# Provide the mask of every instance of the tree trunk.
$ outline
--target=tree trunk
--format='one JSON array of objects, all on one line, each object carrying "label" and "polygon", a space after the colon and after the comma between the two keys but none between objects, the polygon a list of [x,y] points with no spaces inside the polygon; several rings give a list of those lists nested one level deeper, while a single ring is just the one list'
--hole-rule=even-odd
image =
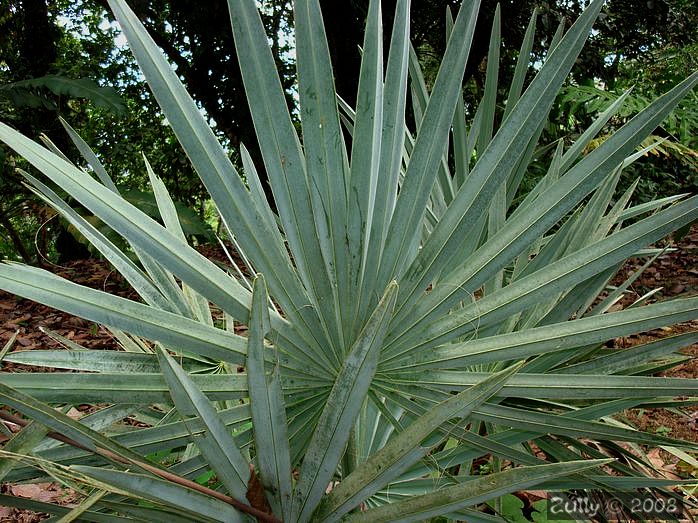
[{"label": "tree trunk", "polygon": [[17,252],[21,257],[24,263],[31,264],[33,260],[26,248],[22,242],[19,234],[11,222],[11,220],[6,216],[4,212],[0,211],[0,224],[6,231],[13,245]]}]

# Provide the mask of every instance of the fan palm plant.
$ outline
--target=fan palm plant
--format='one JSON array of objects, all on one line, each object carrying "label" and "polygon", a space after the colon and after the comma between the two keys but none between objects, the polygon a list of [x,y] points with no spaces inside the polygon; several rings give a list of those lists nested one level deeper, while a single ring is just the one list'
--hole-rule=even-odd
[{"label": "fan palm plant", "polygon": [[[467,521],[502,521],[499,516],[478,511],[479,504],[525,488],[661,489],[675,482],[647,477],[628,463],[607,459],[643,445],[662,445],[679,454],[688,443],[634,430],[611,417],[622,410],[645,405],[684,406],[698,389],[697,381],[649,376],[682,359],[675,351],[697,340],[691,332],[618,352],[605,349],[607,340],[696,318],[697,297],[610,311],[632,281],[606,291],[610,278],[628,257],[657,257],[648,245],[698,218],[698,198],[681,195],[637,206],[630,205],[631,191],[613,197],[621,169],[647,152],[639,146],[698,80],[697,73],[657,100],[584,157],[579,155],[623,102],[614,103],[570,148],[558,143],[548,173],[527,196],[514,200],[520,183],[536,154],[547,114],[603,5],[594,0],[565,35],[560,32],[534,80],[524,89],[536,16],[531,21],[499,126],[495,125],[500,18],[494,17],[485,94],[469,129],[466,125],[461,86],[479,3],[466,0],[449,27],[449,43],[432,90],[427,89],[409,40],[409,0],[398,1],[385,65],[380,1],[370,1],[356,108],[337,98],[318,0],[294,1],[301,137],[292,122],[254,0],[229,1],[235,45],[276,211],[269,206],[257,170],[243,146],[244,183],[199,110],[131,10],[122,0],[109,0],[111,6],[164,113],[214,201],[238,253],[226,271],[187,245],[168,192],[145,160],[162,219],[155,221],[124,200],[95,154],[66,123],[67,130],[99,179],[68,162],[57,150],[43,147],[0,123],[1,139],[123,237],[140,261],[135,263],[60,199],[48,185],[26,172],[27,183],[97,247],[143,298],[137,302],[85,288],[37,268],[11,263],[0,264],[0,288],[109,326],[124,351],[86,351],[51,332],[72,350],[14,352],[6,360],[60,368],[69,372],[1,374],[0,401],[25,417],[0,412],[2,417],[25,427],[5,444],[0,475],[6,481],[34,481],[53,476],[87,495],[75,509],[0,495],[0,503],[32,508],[67,520],[134,521],[417,521],[439,516]],[[87,402],[109,406],[75,421],[55,407]],[[124,430],[117,422],[129,415],[146,423]],[[408,129],[404,115],[410,102],[418,128]],[[237,335],[236,324],[247,325],[248,336]],[[489,460],[491,473],[479,474],[484,459]]]}]

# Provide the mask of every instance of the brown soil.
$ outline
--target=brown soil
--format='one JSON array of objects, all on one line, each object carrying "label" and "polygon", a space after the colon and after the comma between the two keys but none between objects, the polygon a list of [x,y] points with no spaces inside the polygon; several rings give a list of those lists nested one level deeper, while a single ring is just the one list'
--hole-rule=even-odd
[{"label": "brown soil", "polygon": [[[671,298],[698,296],[698,226],[694,226],[689,234],[678,242],[666,241],[659,245],[677,249],[676,251],[663,254],[635,281],[631,288],[633,292],[622,300],[620,307],[626,307],[643,295],[657,288],[662,288],[649,301],[660,301]],[[639,429],[651,432],[657,432],[675,438],[698,442],[698,431],[695,423],[698,418],[698,407],[683,408],[684,414],[680,414],[663,409],[653,409],[635,410],[624,413],[624,417]],[[698,330],[698,318],[678,325],[615,340],[615,346],[623,348],[646,343],[665,337]],[[680,351],[691,359],[667,371],[661,372],[661,376],[681,378],[698,378],[698,344],[694,344]],[[645,260],[630,260],[619,272],[612,282],[618,285],[638,270],[643,264]]]}]

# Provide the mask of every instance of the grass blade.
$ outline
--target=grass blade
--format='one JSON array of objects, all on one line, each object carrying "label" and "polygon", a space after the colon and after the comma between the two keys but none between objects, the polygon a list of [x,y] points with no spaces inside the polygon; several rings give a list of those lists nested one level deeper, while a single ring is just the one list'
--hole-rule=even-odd
[{"label": "grass blade", "polygon": [[[698,314],[698,298],[687,298],[669,302],[653,304],[648,306],[579,319],[572,322],[567,321],[526,330],[481,338],[436,348],[431,354],[420,355],[411,360],[403,360],[405,370],[418,367],[430,367],[448,369],[467,368],[474,365],[521,359],[536,355],[601,343],[611,339],[646,331],[689,320]],[[390,360],[386,360],[379,366],[379,372],[398,370],[397,361],[391,365]]]},{"label": "grass blade", "polygon": [[[111,0],[109,4],[129,42],[129,46],[134,54],[168,121],[214,201],[225,223],[236,235],[246,253],[253,257],[258,270],[263,271],[267,276],[272,293],[289,315],[299,314],[302,319],[298,326],[311,326],[305,330],[305,337],[312,341],[314,335],[321,333],[314,310],[308,307],[309,300],[295,271],[283,243],[279,241],[278,233],[269,229],[258,216],[263,213],[252,204],[247,190],[225,151],[216,138],[198,107],[188,94],[180,81],[133,12],[123,0]],[[223,306],[171,267],[171,270],[207,298]],[[247,312],[230,310],[231,315],[241,320],[247,317]],[[147,252],[152,253],[152,248],[144,247]],[[249,294],[245,300],[249,304]]]},{"label": "grass blade", "polygon": [[396,503],[389,504],[357,514],[348,518],[347,522],[356,523],[369,522],[373,523],[393,521],[407,522],[424,520],[445,514],[492,499],[511,492],[526,489],[551,479],[568,476],[579,472],[604,465],[612,460],[586,460],[517,468],[475,479],[425,495],[415,497]]},{"label": "grass blade", "polygon": [[438,169],[448,137],[449,129],[461,90],[461,83],[474,31],[479,4],[479,0],[474,0],[461,7],[452,31],[444,58],[435,82],[431,97],[419,129],[414,148],[405,176],[405,181],[399,194],[387,238],[384,255],[381,263],[378,282],[379,286],[402,273],[406,264],[413,258],[409,254],[415,239],[421,234],[421,224],[427,200],[435,180],[433,175]]},{"label": "grass blade", "polygon": [[496,374],[474,386],[443,402],[413,422],[401,433],[394,437],[332,490],[320,509],[323,520],[336,521],[362,501],[368,498],[380,488],[394,480],[406,469],[428,453],[436,445],[432,442],[427,446],[422,443],[435,429],[452,418],[466,418],[471,412],[499,390],[520,366],[514,366],[500,373]]},{"label": "grass blade", "polygon": [[[463,238],[470,235],[490,204],[492,192],[508,179],[522,158],[531,139],[539,130],[575,60],[603,3],[603,0],[596,0],[584,12],[563,39],[564,45],[559,45],[516,105],[505,124],[501,127],[485,151],[481,152],[480,158],[439,223],[414,260],[399,281],[401,286],[401,295],[399,299],[397,321],[403,321],[409,311],[400,309],[419,301],[422,294],[436,274],[445,270],[444,264],[459,250]],[[491,275],[497,272],[496,264],[488,263],[487,268],[492,267]]]},{"label": "grass blade", "polygon": [[294,492],[294,501],[293,520],[309,521],[336,469],[359,411],[373,379],[378,361],[378,356],[397,295],[397,284],[391,283],[386,290],[379,304],[351,349],[330,393],[304,457],[300,472],[300,479]]},{"label": "grass blade", "polygon": [[[45,437],[49,431],[47,427],[33,420],[25,427],[15,434],[3,445],[2,450],[9,453],[23,455],[27,455],[32,454],[34,450]],[[7,456],[5,459],[0,460],[0,481],[4,480],[7,475],[18,463],[18,461]]]},{"label": "grass blade", "polygon": [[244,519],[234,507],[221,501],[168,481],[141,474],[84,466],[73,466],[74,470],[105,485],[118,493],[125,493],[137,498],[143,498],[165,506],[178,509],[193,515],[192,510],[195,507],[198,514],[216,521],[223,521],[233,523],[243,523]]},{"label": "grass blade", "polygon": [[379,178],[387,174],[380,171],[381,159],[383,116],[383,51],[382,14],[379,0],[370,0],[360,73],[351,158],[351,176],[349,181],[347,227],[346,231],[348,244],[345,248],[349,255],[348,266],[348,288],[343,291],[343,313],[346,332],[350,343],[363,325],[357,308],[361,303],[361,297],[355,293],[363,287],[364,273],[367,269],[368,251],[375,212],[375,205]]},{"label": "grass blade", "polygon": [[206,429],[205,434],[195,440],[197,445],[228,491],[232,496],[239,500],[245,499],[250,471],[249,465],[235,444],[230,432],[222,421],[216,409],[181,367],[164,351],[158,350],[157,354],[164,377],[170,389],[170,393],[177,409],[183,418],[195,416],[201,420]]},{"label": "grass blade", "polygon": [[370,304],[376,299],[371,294],[375,282],[398,192],[398,182],[401,171],[406,132],[405,113],[407,89],[408,64],[410,47],[409,40],[410,21],[409,16],[411,0],[397,0],[383,93],[383,122],[381,144],[380,175],[377,180],[374,214],[364,270],[364,277],[360,293],[361,299],[359,311],[367,311],[371,309]]},{"label": "grass blade", "polygon": [[[309,334],[317,337],[320,349],[327,351],[337,360],[338,349],[334,344],[332,333],[336,331],[336,318],[332,307],[319,307],[317,303],[334,303],[332,284],[320,243],[323,230],[316,227],[316,213],[311,202],[309,181],[306,170],[306,164],[295,129],[292,124],[284,95],[256,4],[253,0],[229,0],[228,4],[236,49],[255,129],[281,222],[300,277],[311,300],[311,311],[315,318],[314,323],[310,314],[302,309],[307,303],[296,302],[295,307],[303,311],[309,326]],[[269,279],[276,268],[258,264],[257,269]],[[243,242],[243,248],[256,261],[258,257]],[[270,279],[269,285],[273,295],[277,293]],[[317,321],[318,316],[323,320],[321,326]],[[325,337],[331,343],[323,343]],[[251,227],[250,232],[254,234],[255,229]]]},{"label": "grass blade", "polygon": [[281,515],[283,520],[290,521],[292,496],[291,463],[285,407],[278,364],[274,366],[271,374],[266,374],[264,356],[265,349],[264,337],[269,327],[269,319],[267,305],[268,299],[264,279],[260,274],[255,280],[253,286],[253,298],[248,346],[247,368],[250,403],[256,448],[256,457],[262,482],[275,512]]},{"label": "grass blade", "polygon": [[[569,255],[509,285],[500,291],[466,306],[452,314],[441,318],[424,329],[421,321],[414,324],[410,331],[414,337],[422,339],[432,347],[454,339],[459,336],[500,319],[507,317],[532,305],[541,294],[569,288],[623,261],[639,249],[662,238],[677,228],[698,218],[698,197],[693,197],[619,231],[575,253]],[[430,302],[431,295],[422,301]],[[420,304],[420,308],[432,306]]]},{"label": "grass blade", "polygon": [[207,326],[187,318],[123,298],[75,284],[41,269],[14,264],[0,264],[0,281],[5,289],[18,295],[35,300],[64,311],[93,321],[115,327],[152,340],[156,340],[179,351],[192,353],[218,360],[241,364],[244,360],[246,347],[244,338],[229,332]]}]

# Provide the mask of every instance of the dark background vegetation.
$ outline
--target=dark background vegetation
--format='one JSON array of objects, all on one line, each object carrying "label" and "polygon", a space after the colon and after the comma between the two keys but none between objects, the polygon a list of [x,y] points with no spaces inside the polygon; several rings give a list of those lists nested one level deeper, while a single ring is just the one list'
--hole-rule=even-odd
[{"label": "dark background vegetation", "polygon": [[[177,201],[194,210],[201,218],[215,224],[215,217],[202,187],[159,110],[122,39],[104,0],[0,0],[0,119],[35,139],[45,135],[74,162],[84,165],[57,118],[66,119],[96,151],[121,189],[131,189],[134,201],[148,203],[144,153]],[[698,6],[695,0],[610,0],[552,113],[542,143],[563,139],[569,142],[624,90],[634,85],[634,91],[610,127],[621,125],[653,98],[672,87],[698,66]],[[131,5],[161,47],[236,162],[238,146],[243,142],[257,159],[254,134],[235,55],[226,1],[130,0]],[[3,146],[0,150],[0,257],[40,264],[89,254],[51,210],[24,188],[16,169],[26,165]],[[640,176],[637,198],[644,201],[662,195],[698,191],[698,97],[693,92],[655,134],[668,139],[659,151],[627,170],[622,180],[625,187]],[[578,0],[502,0],[501,97],[504,101],[522,37],[534,8],[538,9],[537,32],[530,72],[544,56],[561,19],[568,26],[585,6]],[[352,104],[356,93],[363,28],[368,0],[321,0],[335,71],[335,82],[340,95]],[[456,11],[460,2],[452,0],[412,0],[412,38],[429,82],[434,76],[445,47],[446,8]],[[294,110],[293,13],[291,0],[263,0],[263,17],[290,106]],[[483,89],[489,33],[496,1],[484,0],[463,85],[467,111],[472,116]],[[388,40],[395,0],[383,0],[383,12]],[[541,155],[539,171],[534,166],[522,188],[530,187],[545,168],[546,157]]]}]

